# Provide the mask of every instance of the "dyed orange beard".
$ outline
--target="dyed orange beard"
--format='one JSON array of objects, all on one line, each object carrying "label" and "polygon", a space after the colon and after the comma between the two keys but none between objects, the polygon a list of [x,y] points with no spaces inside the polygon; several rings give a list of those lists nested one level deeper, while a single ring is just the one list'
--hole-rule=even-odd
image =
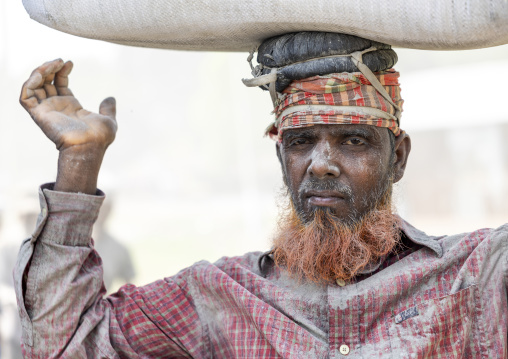
[{"label": "dyed orange beard", "polygon": [[317,283],[327,283],[334,282],[338,279],[348,280],[354,277],[369,263],[376,263],[396,246],[400,239],[400,217],[392,213],[390,192],[387,193],[377,206],[366,214],[354,225],[346,224],[328,211],[318,208],[315,212],[313,219],[303,224],[292,204],[279,221],[279,228],[274,240],[274,258],[276,265],[284,267],[292,277],[308,280]]}]

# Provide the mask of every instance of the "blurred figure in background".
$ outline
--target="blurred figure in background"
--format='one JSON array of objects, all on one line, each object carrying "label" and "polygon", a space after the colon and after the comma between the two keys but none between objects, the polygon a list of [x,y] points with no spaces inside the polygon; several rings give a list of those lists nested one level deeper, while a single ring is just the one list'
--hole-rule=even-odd
[{"label": "blurred figure in background", "polygon": [[[6,243],[2,235],[2,213],[0,210],[0,358],[5,359],[21,359],[22,357],[20,345],[21,329],[17,308],[15,293],[13,287],[12,270],[15,263],[18,250],[18,246],[10,243]],[[35,223],[32,223],[33,230]]]},{"label": "blurred figure in background", "polygon": [[109,196],[105,201],[93,229],[93,236],[95,248],[103,260],[103,269],[104,273],[103,278],[108,293],[114,292],[122,285],[129,282],[134,278],[135,274],[131,256],[127,248],[110,234],[107,229],[107,223],[112,207],[112,200]]}]

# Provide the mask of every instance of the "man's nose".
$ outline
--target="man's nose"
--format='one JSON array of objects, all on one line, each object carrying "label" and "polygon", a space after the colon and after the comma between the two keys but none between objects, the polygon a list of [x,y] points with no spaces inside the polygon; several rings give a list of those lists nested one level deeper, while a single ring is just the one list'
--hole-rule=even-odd
[{"label": "man's nose", "polygon": [[334,160],[329,146],[326,145],[322,146],[317,145],[311,155],[311,161],[307,170],[308,174],[315,177],[320,179],[324,179],[330,177],[338,177],[340,174],[340,170],[338,166]]}]

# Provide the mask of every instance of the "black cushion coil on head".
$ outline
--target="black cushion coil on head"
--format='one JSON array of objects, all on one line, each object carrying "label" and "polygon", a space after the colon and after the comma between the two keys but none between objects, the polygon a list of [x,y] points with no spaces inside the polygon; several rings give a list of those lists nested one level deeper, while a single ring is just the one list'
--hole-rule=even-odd
[{"label": "black cushion coil on head", "polygon": [[300,32],[281,35],[267,39],[259,46],[257,60],[262,66],[260,75],[270,74],[272,68],[285,67],[277,71],[276,91],[282,92],[292,81],[318,75],[325,75],[330,73],[351,72],[358,72],[357,68],[350,57],[332,57],[317,59],[313,61],[307,61],[317,58],[335,55],[343,55],[376,47],[375,51],[368,52],[363,55],[363,62],[373,72],[383,71],[394,66],[397,61],[397,55],[391,48],[391,46],[352,35],[336,33],[316,32]]}]

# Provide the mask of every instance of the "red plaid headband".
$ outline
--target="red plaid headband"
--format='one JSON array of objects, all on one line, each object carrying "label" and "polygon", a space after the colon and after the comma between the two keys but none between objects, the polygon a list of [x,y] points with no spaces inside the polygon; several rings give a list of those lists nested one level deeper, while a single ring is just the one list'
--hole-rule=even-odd
[{"label": "red plaid headband", "polygon": [[[373,74],[379,82],[375,87],[362,72],[350,73],[336,73],[323,76],[316,76],[300,80],[293,81],[278,97],[277,105],[274,110],[276,120],[267,128],[266,132],[270,137],[281,141],[283,130],[290,128],[298,128],[321,124],[364,124],[389,128],[397,137],[400,133],[399,121],[403,101],[400,96],[399,73],[392,69]],[[385,96],[379,92],[379,84],[386,92]]]}]

